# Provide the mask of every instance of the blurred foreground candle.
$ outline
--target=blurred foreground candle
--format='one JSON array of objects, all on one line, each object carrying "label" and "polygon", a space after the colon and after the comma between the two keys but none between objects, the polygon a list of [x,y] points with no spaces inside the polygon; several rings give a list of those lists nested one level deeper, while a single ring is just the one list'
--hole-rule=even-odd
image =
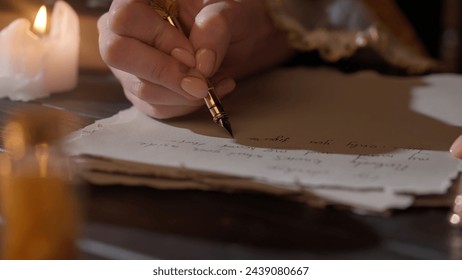
[{"label": "blurred foreground candle", "polygon": [[61,121],[55,121],[61,119],[59,115],[41,111],[23,112],[18,112],[18,117],[8,121],[4,130],[3,140],[6,153],[0,153],[0,215],[4,221],[2,228],[1,253],[0,258],[9,259],[71,259],[76,258],[76,242],[80,229],[80,210],[76,187],[69,167],[68,160],[60,150],[60,139],[67,133]]},{"label": "blurred foreground candle", "polygon": [[65,1],[56,1],[49,23],[49,30],[47,34],[47,21],[46,10],[40,9],[31,31],[31,23],[25,19],[17,19],[4,29],[0,31],[0,98],[7,97],[13,100],[27,101],[48,96],[50,93],[63,92],[73,89],[77,85],[78,71],[78,58],[80,39],[80,31],[78,15]]}]

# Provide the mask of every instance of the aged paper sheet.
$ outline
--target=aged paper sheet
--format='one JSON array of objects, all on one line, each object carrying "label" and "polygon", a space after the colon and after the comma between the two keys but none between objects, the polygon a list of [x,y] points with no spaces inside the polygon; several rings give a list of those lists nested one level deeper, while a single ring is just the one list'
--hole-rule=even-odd
[{"label": "aged paper sheet", "polygon": [[[243,82],[234,94],[223,101],[229,113],[236,139],[231,139],[213,123],[205,110],[189,116],[166,121],[157,121],[143,115],[133,108],[123,111],[108,119],[102,120],[76,133],[70,141],[69,150],[74,155],[89,155],[112,160],[100,162],[99,169],[102,173],[95,172],[99,167],[92,168],[93,180],[101,183],[118,181],[124,183],[175,187],[173,179],[188,171],[205,172],[222,176],[218,181],[232,189],[252,182],[287,192],[308,192],[334,202],[366,210],[383,211],[389,208],[405,208],[412,204],[413,195],[445,194],[459,171],[459,162],[450,156],[447,150],[451,143],[462,131],[458,124],[462,124],[462,110],[457,109],[457,104],[462,104],[462,96],[458,91],[462,86],[462,78],[455,75],[436,75],[406,78],[382,76],[372,72],[345,74],[332,70],[296,68],[279,70],[261,75]],[[136,175],[136,167],[114,168],[114,159],[142,164],[145,170]],[[192,175],[184,188],[214,189]],[[146,174],[155,174],[160,167],[168,168],[164,176],[155,175],[156,183],[148,184]],[[238,184],[232,178],[240,178]]]}]

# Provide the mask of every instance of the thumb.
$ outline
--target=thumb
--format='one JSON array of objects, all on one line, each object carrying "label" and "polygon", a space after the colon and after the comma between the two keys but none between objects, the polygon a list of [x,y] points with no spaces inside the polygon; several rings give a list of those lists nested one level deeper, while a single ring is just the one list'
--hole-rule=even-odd
[{"label": "thumb", "polygon": [[196,67],[204,76],[209,77],[216,73],[225,57],[232,39],[234,20],[238,12],[239,4],[233,1],[221,1],[219,2],[210,4],[204,7],[197,15],[191,30],[189,38],[196,52]]}]

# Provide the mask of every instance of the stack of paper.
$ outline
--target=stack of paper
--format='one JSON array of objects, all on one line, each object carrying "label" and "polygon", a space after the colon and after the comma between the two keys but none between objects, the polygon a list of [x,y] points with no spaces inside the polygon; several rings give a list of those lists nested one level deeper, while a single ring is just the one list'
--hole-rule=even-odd
[{"label": "stack of paper", "polygon": [[449,155],[448,149],[453,140],[462,133],[462,112],[457,105],[462,104],[462,76],[442,74],[408,78],[384,76],[371,72],[348,74],[326,69],[291,68],[278,70],[258,76],[241,83],[235,93],[223,100],[235,133],[235,139],[228,138],[227,133],[212,122],[206,110],[184,117],[166,121],[153,120],[132,108],[89,126],[73,135],[68,142],[68,152],[78,156],[83,176],[94,183],[107,184],[147,185],[159,188],[189,188],[223,190],[253,190],[304,198],[310,204],[328,203],[350,206],[356,209],[380,212],[395,208],[408,208],[418,195],[442,195],[446,193],[459,172],[459,161]]}]

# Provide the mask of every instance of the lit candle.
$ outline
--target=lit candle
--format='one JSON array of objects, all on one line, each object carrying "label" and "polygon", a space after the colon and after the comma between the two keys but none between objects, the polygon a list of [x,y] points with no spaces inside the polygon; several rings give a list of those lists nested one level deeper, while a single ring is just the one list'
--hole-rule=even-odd
[{"label": "lit candle", "polygon": [[80,35],[80,30],[78,16],[71,6],[63,1],[57,1],[54,6],[50,22],[49,34],[46,34],[47,26],[47,19],[45,7],[40,9],[31,32],[31,23],[25,19],[17,19],[0,32],[0,98],[7,97],[13,100],[27,101],[48,96],[51,93],[68,91],[76,87],[78,75],[78,58]]}]

